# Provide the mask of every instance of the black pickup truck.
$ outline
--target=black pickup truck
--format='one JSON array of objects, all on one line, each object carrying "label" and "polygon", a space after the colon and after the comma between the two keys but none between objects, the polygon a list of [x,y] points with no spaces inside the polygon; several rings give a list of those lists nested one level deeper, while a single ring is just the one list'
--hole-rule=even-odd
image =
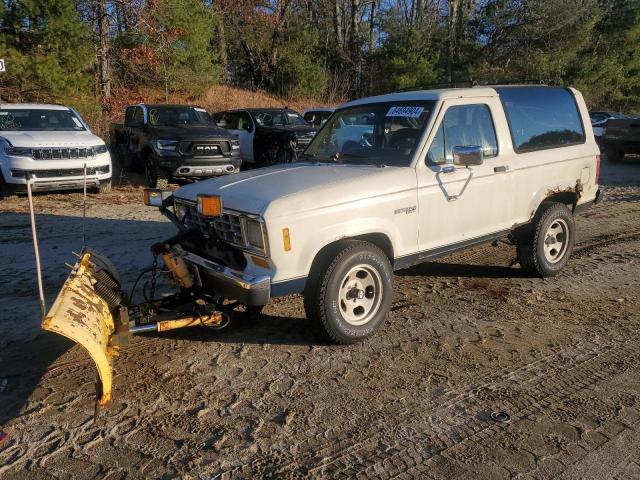
[{"label": "black pickup truck", "polygon": [[222,175],[238,172],[242,163],[239,140],[236,136],[216,125],[205,110],[192,105],[144,104],[127,106],[124,124],[112,124],[111,129],[111,144],[125,170],[144,170],[147,184],[150,188],[165,187],[170,179],[197,179]]},{"label": "black pickup truck", "polygon": [[612,118],[607,120],[603,127],[603,131],[601,141],[601,149],[607,156],[608,161],[616,163],[621,162],[624,158],[625,154],[640,154],[640,118],[634,118],[616,119]]}]

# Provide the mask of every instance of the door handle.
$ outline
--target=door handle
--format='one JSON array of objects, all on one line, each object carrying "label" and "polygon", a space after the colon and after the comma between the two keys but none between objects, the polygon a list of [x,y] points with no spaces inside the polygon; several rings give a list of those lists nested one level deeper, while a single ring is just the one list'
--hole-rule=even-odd
[{"label": "door handle", "polygon": [[494,173],[504,173],[508,172],[509,168],[509,166],[505,165],[501,166],[498,166],[494,167]]}]

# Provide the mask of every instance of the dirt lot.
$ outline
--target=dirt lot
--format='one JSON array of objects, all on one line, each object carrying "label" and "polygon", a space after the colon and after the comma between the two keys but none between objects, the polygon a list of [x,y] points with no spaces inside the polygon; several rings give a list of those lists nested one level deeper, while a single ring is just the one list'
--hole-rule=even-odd
[{"label": "dirt lot", "polygon": [[[604,203],[578,217],[578,246],[566,271],[552,279],[526,278],[513,263],[514,249],[506,245],[483,247],[398,273],[392,316],[377,336],[363,344],[347,347],[328,345],[304,316],[300,296],[275,299],[258,319],[239,313],[228,329],[218,332],[197,330],[135,337],[116,363],[114,403],[98,424],[93,423],[94,371],[79,347],[53,335],[40,333],[26,199],[0,202],[0,274],[4,299],[0,313],[0,429],[10,436],[0,441],[0,478],[15,478],[317,478],[640,478],[640,160],[630,158],[622,165],[603,164]],[[150,263],[149,244],[174,230],[154,210],[140,207],[138,190],[130,189],[91,199],[86,230],[87,243],[111,256],[129,287],[138,269]],[[47,295],[50,304],[67,274],[64,264],[82,244],[80,195],[41,195],[36,198]],[[511,423],[496,423],[489,414],[500,409],[510,413]]]}]

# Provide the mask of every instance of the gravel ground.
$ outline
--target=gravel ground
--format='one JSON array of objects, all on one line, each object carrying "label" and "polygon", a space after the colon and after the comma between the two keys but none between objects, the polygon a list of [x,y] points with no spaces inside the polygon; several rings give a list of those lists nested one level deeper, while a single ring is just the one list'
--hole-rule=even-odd
[{"label": "gravel ground", "polygon": [[[352,347],[327,345],[316,326],[305,320],[300,296],[275,299],[258,319],[239,312],[226,330],[215,332],[197,329],[133,338],[115,364],[114,402],[95,424],[93,418],[95,372],[80,348],[61,338],[40,332],[31,240],[25,198],[0,202],[0,276],[5,295],[0,313],[0,431],[0,477],[5,478],[449,478],[640,478],[640,160],[629,157],[623,165],[603,164],[602,181],[606,201],[578,217],[577,248],[567,268],[558,276],[547,280],[525,277],[514,263],[515,250],[507,245],[485,246],[397,273],[392,315],[374,338]],[[155,210],[139,205],[140,189],[130,188],[91,198],[85,230],[87,243],[110,256],[129,287],[139,269],[150,263],[149,244],[174,230]],[[81,195],[71,194],[35,196],[48,302],[52,301],[67,274],[64,264],[82,244]],[[490,417],[494,411],[507,411],[511,422],[501,424]]]}]

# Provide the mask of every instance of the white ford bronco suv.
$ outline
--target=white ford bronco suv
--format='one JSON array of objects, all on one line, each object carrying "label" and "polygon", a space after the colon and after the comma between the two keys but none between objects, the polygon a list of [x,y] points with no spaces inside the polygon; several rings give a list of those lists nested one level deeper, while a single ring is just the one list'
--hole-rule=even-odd
[{"label": "white ford bronco suv", "polygon": [[66,106],[43,104],[19,104],[0,104],[0,197],[7,196],[26,191],[27,176],[31,177],[33,190],[62,190],[83,188],[86,167],[87,187],[102,192],[108,192],[111,188],[112,167],[110,154],[104,141],[92,133],[87,125],[76,111]]},{"label": "white ford bronco suv", "polygon": [[557,274],[571,256],[575,235],[574,213],[598,201],[599,155],[582,95],[574,89],[542,86],[498,86],[397,93],[352,101],[338,108],[317,134],[298,163],[276,166],[183,186],[174,192],[146,190],[146,204],[158,206],[178,227],[181,233],[161,244],[190,268],[198,288],[221,300],[230,299],[258,310],[272,297],[303,292],[306,315],[322,324],[328,335],[337,343],[351,343],[372,335],[382,324],[390,309],[393,295],[393,271],[476,245],[505,237],[516,247],[519,264],[530,273],[545,277]]}]

